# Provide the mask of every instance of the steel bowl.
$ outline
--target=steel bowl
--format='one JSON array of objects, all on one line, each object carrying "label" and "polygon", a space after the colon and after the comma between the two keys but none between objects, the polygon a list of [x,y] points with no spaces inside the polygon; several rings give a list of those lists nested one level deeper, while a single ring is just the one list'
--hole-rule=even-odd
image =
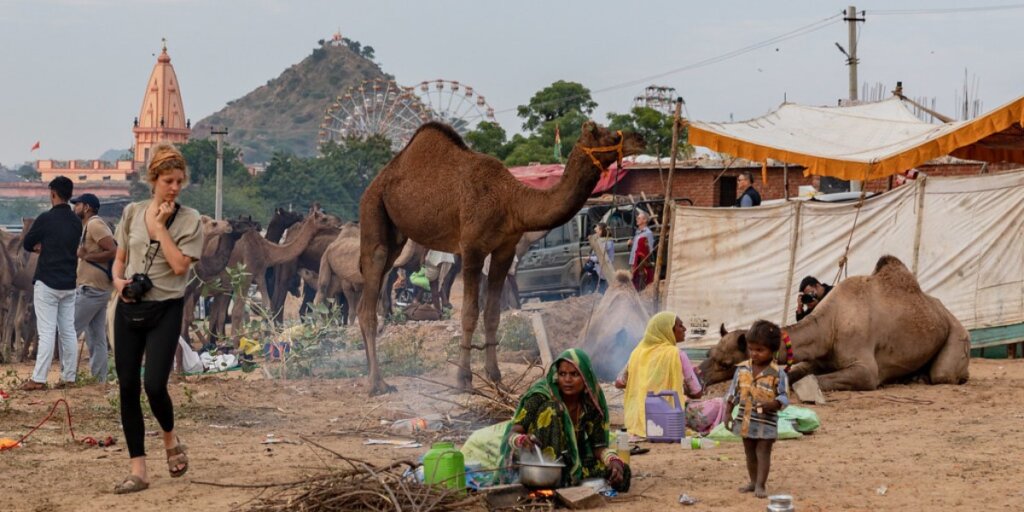
[{"label": "steel bowl", "polygon": [[559,463],[534,464],[532,463],[520,463],[519,468],[520,483],[528,487],[535,488],[544,488],[551,489],[555,488],[560,484],[563,470],[566,465]]}]

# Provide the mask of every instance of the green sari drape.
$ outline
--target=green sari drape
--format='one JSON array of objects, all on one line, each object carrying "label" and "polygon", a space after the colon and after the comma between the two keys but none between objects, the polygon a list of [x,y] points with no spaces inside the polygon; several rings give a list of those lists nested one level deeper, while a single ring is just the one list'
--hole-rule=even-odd
[{"label": "green sari drape", "polygon": [[[545,376],[532,385],[522,397],[510,423],[504,434],[501,451],[503,468],[512,464],[512,451],[507,441],[513,425],[520,424],[532,435],[538,439],[545,457],[552,459],[564,454],[563,460],[566,464],[567,483],[575,484],[586,478],[604,475],[606,469],[596,455],[596,449],[609,446],[609,416],[605,397],[599,385],[589,357],[583,350],[573,348],[565,351],[553,363]],[[574,425],[561,397],[557,383],[558,364],[564,360],[574,365],[583,377],[585,384],[585,397],[578,425]]]}]

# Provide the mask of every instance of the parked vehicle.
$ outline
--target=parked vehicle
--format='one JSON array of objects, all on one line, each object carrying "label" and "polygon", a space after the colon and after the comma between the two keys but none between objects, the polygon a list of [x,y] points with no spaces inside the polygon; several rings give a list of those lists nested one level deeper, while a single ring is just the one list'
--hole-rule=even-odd
[{"label": "parked vehicle", "polygon": [[[591,251],[588,239],[597,223],[605,221],[614,240],[615,250],[614,265],[616,269],[628,269],[629,243],[635,232],[635,215],[638,210],[646,211],[652,220],[651,229],[655,233],[656,245],[659,238],[659,223],[664,203],[660,200],[648,200],[634,203],[592,203],[585,206],[567,223],[551,230],[545,237],[534,243],[520,261],[517,270],[516,277],[521,297],[561,298],[594,291],[598,284],[583,269]],[[682,201],[692,203],[687,198]]]}]

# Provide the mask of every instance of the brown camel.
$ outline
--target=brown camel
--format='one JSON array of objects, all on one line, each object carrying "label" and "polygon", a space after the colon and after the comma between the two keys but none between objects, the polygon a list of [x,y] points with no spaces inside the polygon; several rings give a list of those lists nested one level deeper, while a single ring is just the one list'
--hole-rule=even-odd
[{"label": "brown camel", "polygon": [[[329,226],[320,231],[296,259],[273,267],[275,287],[272,293],[272,305],[273,311],[278,312],[283,308],[285,298],[289,292],[302,299],[299,314],[304,314],[315,293],[314,286],[307,290],[305,284],[299,279],[298,270],[303,269],[318,273],[321,259],[324,253],[337,237],[344,223],[337,216],[327,215]],[[296,235],[296,230],[289,230],[285,235],[285,242],[292,240]]]},{"label": "brown camel", "polygon": [[[968,332],[938,299],[923,293],[916,279],[900,260],[892,256],[882,256],[871,275],[851,277],[837,285],[813,311],[799,322],[784,328],[791,338],[796,365],[790,371],[791,382],[795,382],[809,373],[816,374],[822,391],[842,390],[872,390],[881,385],[919,376],[934,384],[964,384],[968,379],[970,339]],[[745,359],[745,329],[725,333],[724,325],[720,328],[724,336],[701,365],[702,372],[709,384],[732,378],[734,366]],[[784,362],[785,354],[782,349],[779,362]]]},{"label": "brown camel", "polygon": [[[249,232],[243,235],[236,244],[228,264],[228,268],[233,268],[240,263],[246,268],[239,287],[243,294],[247,294],[251,284],[255,281],[264,307],[270,309],[271,305],[265,277],[265,272],[268,267],[281,264],[296,259],[304,251],[312,239],[322,230],[330,227],[328,217],[315,210],[299,225],[295,239],[287,243],[279,245],[268,241],[256,232]],[[245,313],[245,302],[242,297],[236,297],[231,314],[233,331],[241,328]],[[222,281],[227,282],[226,276],[222,276]]]},{"label": "brown camel", "polygon": [[563,177],[555,187],[545,190],[532,189],[518,182],[496,158],[471,151],[451,127],[434,121],[421,126],[403,150],[390,161],[370,184],[360,201],[361,242],[360,267],[367,291],[360,302],[358,318],[367,353],[371,394],[379,394],[390,390],[380,374],[376,352],[376,299],[386,271],[391,267],[406,239],[411,239],[428,248],[462,255],[464,294],[458,383],[465,390],[472,386],[470,359],[473,335],[479,315],[479,279],[484,258],[490,253],[492,259],[488,279],[488,302],[484,313],[486,369],[489,378],[500,381],[496,352],[499,312],[497,299],[514,255],[516,245],[525,232],[547,230],[565,223],[582,207],[608,166],[623,156],[635,154],[643,149],[642,138],[634,134],[615,133],[588,121],[582,127],[581,136],[569,156]]},{"label": "brown camel", "polygon": [[253,231],[259,234],[260,228],[259,223],[246,219],[222,221],[214,221],[203,216],[203,225],[205,238],[203,250],[199,260],[192,268],[193,277],[186,288],[184,299],[184,311],[181,332],[181,336],[189,340],[189,328],[194,320],[195,308],[203,287],[208,283],[214,286],[220,286],[215,281],[226,268],[236,243],[245,233]]}]

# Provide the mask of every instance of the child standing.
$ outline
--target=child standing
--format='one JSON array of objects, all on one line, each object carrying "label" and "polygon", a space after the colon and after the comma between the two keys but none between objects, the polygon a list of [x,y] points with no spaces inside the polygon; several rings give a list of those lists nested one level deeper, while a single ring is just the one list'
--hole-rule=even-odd
[{"label": "child standing", "polygon": [[[773,323],[758,319],[739,340],[740,348],[746,351],[749,359],[738,365],[727,395],[726,427],[743,439],[750,484],[740,488],[740,492],[752,492],[759,498],[767,497],[766,484],[769,471],[772,448],[778,436],[777,429],[778,411],[788,405],[786,372],[774,362],[774,355],[779,349],[781,342],[781,329]],[[740,410],[735,422],[731,416],[731,411],[736,404],[740,405]]]}]

